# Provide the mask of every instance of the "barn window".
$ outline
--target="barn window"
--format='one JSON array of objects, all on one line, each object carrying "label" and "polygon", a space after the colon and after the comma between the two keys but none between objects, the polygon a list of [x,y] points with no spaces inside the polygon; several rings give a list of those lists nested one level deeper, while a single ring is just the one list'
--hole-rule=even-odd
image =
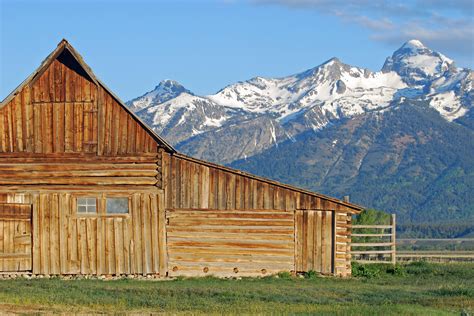
[{"label": "barn window", "polygon": [[77,198],[77,213],[89,214],[93,214],[97,213],[97,199],[94,197],[80,197],[82,198]]},{"label": "barn window", "polygon": [[129,199],[125,197],[114,197],[112,198],[107,198],[106,203],[106,210],[107,214],[128,214],[129,212]]}]

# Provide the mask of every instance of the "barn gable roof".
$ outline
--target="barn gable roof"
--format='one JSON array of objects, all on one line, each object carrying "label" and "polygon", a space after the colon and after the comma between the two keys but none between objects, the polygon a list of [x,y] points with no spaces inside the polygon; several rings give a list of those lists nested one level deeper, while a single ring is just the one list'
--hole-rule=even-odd
[{"label": "barn gable roof", "polygon": [[134,113],[130,110],[120,98],[115,94],[99,79],[95,75],[92,70],[84,61],[81,55],[72,47],[67,40],[63,39],[58,45],[55,50],[44,59],[38,68],[5,98],[0,104],[0,109],[6,105],[19,93],[20,93],[25,86],[31,84],[45,72],[54,60],[58,58],[63,52],[69,53],[80,67],[87,77],[98,86],[100,86],[115,99],[120,106],[131,116],[132,116],[143,129],[147,131],[154,140],[165,148],[169,152],[173,153],[177,151],[167,142],[156,133]]}]

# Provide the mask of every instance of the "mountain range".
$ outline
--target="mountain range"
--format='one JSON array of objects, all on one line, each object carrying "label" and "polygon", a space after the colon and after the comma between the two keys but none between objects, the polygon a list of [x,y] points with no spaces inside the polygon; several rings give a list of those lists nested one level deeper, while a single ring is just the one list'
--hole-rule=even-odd
[{"label": "mountain range", "polygon": [[474,122],[472,81],[474,76],[471,69],[457,67],[453,60],[427,47],[417,40],[410,40],[388,57],[380,70],[375,72],[346,64],[336,58],[332,58],[318,66],[296,74],[280,78],[257,77],[230,85],[212,95],[198,96],[174,80],[164,80],[150,92],[127,102],[128,106],[156,131],[184,153],[334,196],[350,195],[351,201],[369,207],[397,213],[408,234],[427,235],[422,226],[427,223],[450,236],[468,234],[474,220]]}]

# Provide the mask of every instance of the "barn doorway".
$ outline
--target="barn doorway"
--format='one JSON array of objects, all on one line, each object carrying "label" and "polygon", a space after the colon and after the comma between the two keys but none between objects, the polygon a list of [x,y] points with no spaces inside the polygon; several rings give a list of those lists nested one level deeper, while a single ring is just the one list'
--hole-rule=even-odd
[{"label": "barn doorway", "polygon": [[335,236],[334,238],[335,229],[334,212],[330,211],[310,210],[296,210],[295,215],[296,237],[296,272],[315,271],[324,274],[334,274],[334,252]]},{"label": "barn doorway", "polygon": [[31,204],[7,203],[0,203],[0,272],[26,272],[32,270],[32,243],[31,224],[32,208]]}]

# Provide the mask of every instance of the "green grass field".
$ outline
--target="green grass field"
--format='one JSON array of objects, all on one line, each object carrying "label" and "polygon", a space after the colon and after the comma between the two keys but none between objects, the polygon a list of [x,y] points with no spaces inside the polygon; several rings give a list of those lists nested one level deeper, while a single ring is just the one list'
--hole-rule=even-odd
[{"label": "green grass field", "polygon": [[166,281],[126,280],[103,281],[99,280],[24,279],[0,280],[0,311],[19,313],[35,313],[47,311],[73,313],[169,312],[175,314],[266,314],[270,313],[283,314],[305,314],[318,313],[322,314],[385,315],[459,315],[463,312],[472,315],[474,308],[474,264],[470,263],[436,264],[415,263],[403,266],[356,266],[352,269],[357,277],[343,279],[317,276],[311,273],[304,278],[282,274],[278,277],[269,277],[260,279],[244,278],[239,280],[210,278],[192,279],[178,279]]}]

